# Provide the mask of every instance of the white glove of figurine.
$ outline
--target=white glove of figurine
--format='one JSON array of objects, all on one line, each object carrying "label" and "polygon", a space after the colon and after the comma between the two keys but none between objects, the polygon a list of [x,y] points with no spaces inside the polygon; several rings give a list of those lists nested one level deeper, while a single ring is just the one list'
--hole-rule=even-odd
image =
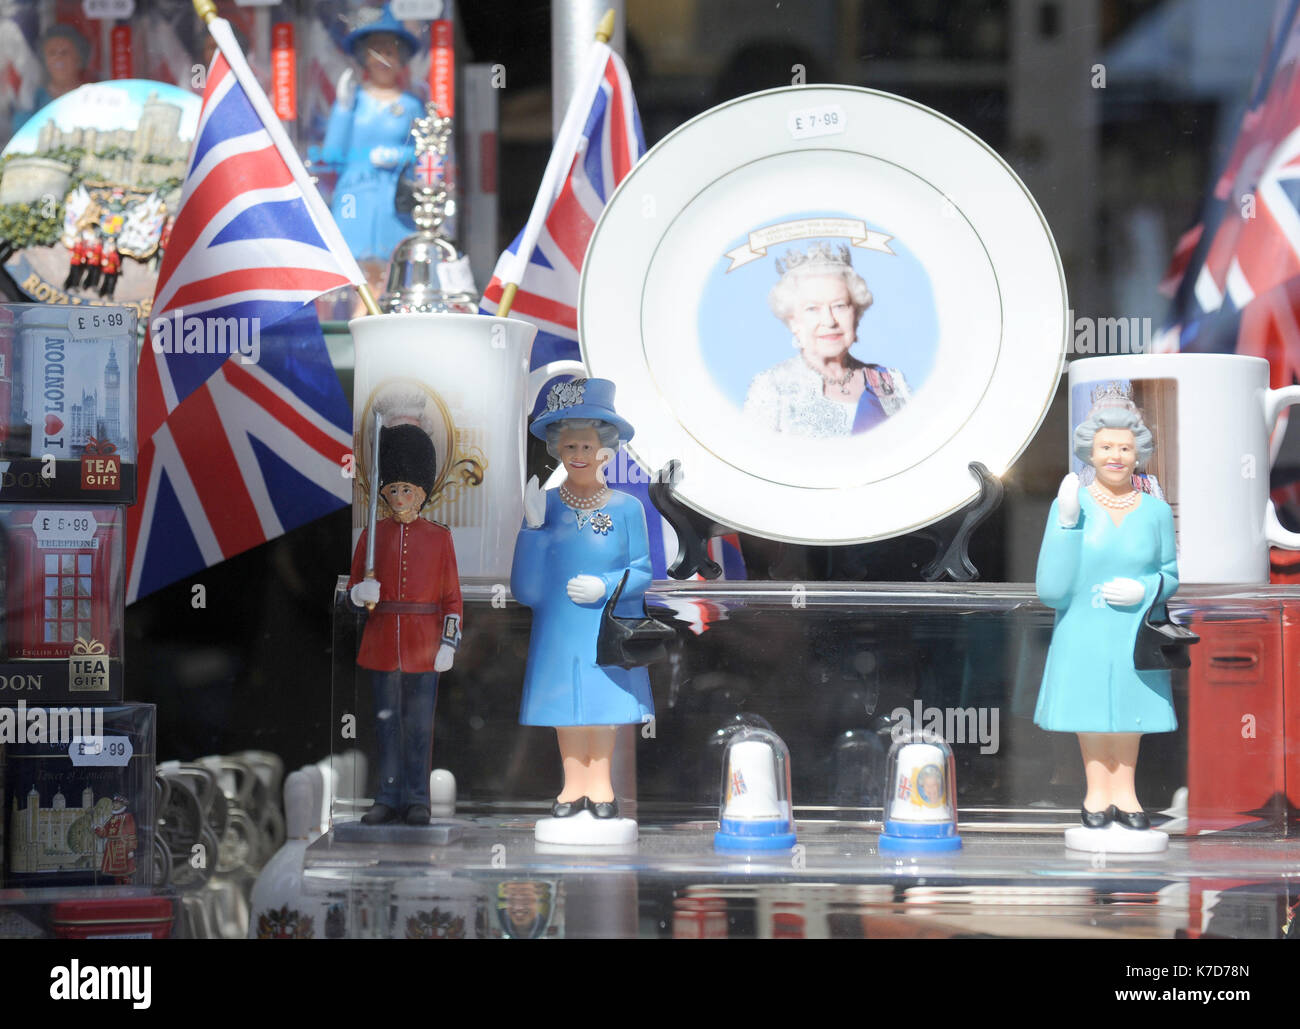
[{"label": "white glove of figurine", "polygon": [[377,168],[390,169],[396,167],[401,158],[401,151],[398,147],[380,145],[375,147],[370,151],[369,158],[372,165]]},{"label": "white glove of figurine", "polygon": [[583,574],[571,578],[566,585],[567,595],[576,604],[593,603],[604,597],[606,590],[603,580],[595,576]]},{"label": "white glove of figurine", "polygon": [[358,607],[364,607],[380,602],[380,584],[378,580],[372,579],[364,579],[351,587],[350,596],[353,604]]},{"label": "white glove of figurine", "polygon": [[454,661],[456,650],[447,644],[442,644],[439,649],[435,658],[434,667],[435,672],[441,673],[451,669]]},{"label": "white glove of figurine", "polygon": [[534,475],[528,481],[524,488],[523,497],[523,502],[525,521],[528,527],[534,529],[540,528],[544,523],[545,518],[546,500],[545,492],[540,485],[538,477]]},{"label": "white glove of figurine", "polygon": [[1080,484],[1078,474],[1070,473],[1064,477],[1058,492],[1058,517],[1061,527],[1072,528],[1077,525],[1081,511],[1081,506],[1078,495]]},{"label": "white glove of figurine", "polygon": [[356,101],[357,87],[356,77],[351,69],[345,69],[336,82],[336,98],[335,103],[342,108],[350,110],[354,107]]},{"label": "white glove of figurine", "polygon": [[1141,583],[1130,578],[1118,577],[1104,584],[1101,589],[1102,595],[1108,604],[1115,607],[1130,607],[1141,603],[1145,597],[1145,589]]}]

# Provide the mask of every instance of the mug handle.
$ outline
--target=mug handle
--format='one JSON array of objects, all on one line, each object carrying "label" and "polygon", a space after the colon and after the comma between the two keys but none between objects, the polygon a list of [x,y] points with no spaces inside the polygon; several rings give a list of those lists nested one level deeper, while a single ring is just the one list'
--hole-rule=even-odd
[{"label": "mug handle", "polygon": [[[577,377],[585,377],[589,374],[583,362],[571,360],[556,360],[531,371],[527,381],[526,394],[526,412],[531,412],[542,389],[552,380],[562,375],[573,375]],[[526,483],[526,448],[521,447],[519,462],[521,490]],[[556,469],[556,474],[562,474],[563,465]],[[549,486],[553,480],[554,476],[544,485]]]},{"label": "mug handle", "polygon": [[[1278,518],[1275,506],[1271,500],[1266,504],[1264,535],[1269,545],[1290,550],[1300,550],[1300,533],[1290,531],[1282,526]],[[1293,385],[1280,389],[1267,391],[1264,400],[1265,421],[1271,435],[1275,427],[1278,416],[1283,409],[1300,403],[1300,385]]]}]

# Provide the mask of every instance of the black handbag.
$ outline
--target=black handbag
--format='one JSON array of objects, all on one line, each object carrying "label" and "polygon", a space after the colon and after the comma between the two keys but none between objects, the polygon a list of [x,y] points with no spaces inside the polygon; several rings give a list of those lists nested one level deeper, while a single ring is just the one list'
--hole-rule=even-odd
[{"label": "black handbag", "polygon": [[1146,611],[1135,641],[1134,656],[1135,668],[1140,671],[1186,669],[1190,667],[1189,647],[1200,641],[1200,637],[1191,630],[1171,620],[1166,611],[1163,616],[1153,617],[1154,610],[1160,605],[1158,598]]},{"label": "black handbag", "polygon": [[648,611],[642,618],[628,618],[616,616],[614,610],[626,584],[629,573],[624,571],[623,577],[605,605],[602,615],[597,644],[597,665],[616,666],[628,669],[645,666],[667,658],[666,643],[677,635],[670,626],[649,616]]}]

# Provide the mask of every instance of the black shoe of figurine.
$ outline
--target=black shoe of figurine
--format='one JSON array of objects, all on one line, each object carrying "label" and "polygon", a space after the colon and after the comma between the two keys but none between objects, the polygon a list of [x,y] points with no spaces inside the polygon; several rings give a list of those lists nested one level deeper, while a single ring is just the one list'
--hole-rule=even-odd
[{"label": "black shoe of figurine", "polygon": [[1149,818],[1142,809],[1136,812],[1125,812],[1120,810],[1115,806],[1111,806],[1110,812],[1113,819],[1116,823],[1128,829],[1140,831],[1150,829],[1151,825]]},{"label": "black shoe of figurine", "polygon": [[430,822],[430,810],[426,805],[416,804],[407,807],[404,814],[404,821],[407,825],[418,826],[427,826]]},{"label": "black shoe of figurine", "polygon": [[371,826],[389,823],[397,819],[397,811],[385,804],[375,803],[368,812],[361,817],[362,824]]},{"label": "black shoe of figurine", "polygon": [[617,800],[607,802],[590,802],[590,809],[594,817],[598,819],[613,819],[618,817],[618,809]]},{"label": "black shoe of figurine", "polygon": [[1099,829],[1107,827],[1112,821],[1115,808],[1111,807],[1099,812],[1089,812],[1085,806],[1081,806],[1081,820],[1083,825],[1088,828]]},{"label": "black shoe of figurine", "polygon": [[588,808],[589,800],[584,796],[572,801],[566,802],[557,801],[553,803],[551,810],[551,817],[564,818],[573,816]]}]

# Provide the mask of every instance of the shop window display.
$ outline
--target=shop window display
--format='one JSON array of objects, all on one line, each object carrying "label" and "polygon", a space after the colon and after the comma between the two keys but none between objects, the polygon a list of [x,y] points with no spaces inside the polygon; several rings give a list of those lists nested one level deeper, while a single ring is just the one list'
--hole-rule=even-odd
[{"label": "shop window display", "polygon": [[[498,278],[485,291],[488,307],[517,300],[503,368],[431,318],[390,338],[438,354],[375,382],[357,359],[358,416],[378,397],[411,413],[438,453],[424,498],[461,554],[456,618],[415,672],[436,678],[438,733],[425,680],[401,761],[382,717],[395,706],[368,682],[385,619],[429,618],[425,596],[370,594],[405,578],[361,565],[335,594],[333,653],[320,603],[352,550],[391,520],[339,515],[223,565],[223,559],[365,493],[365,427],[318,400],[334,383],[322,361],[301,381],[314,289],[297,289],[295,315],[252,362],[222,354],[218,375],[185,379],[183,352],[160,395],[164,431],[133,438],[132,351],[125,333],[75,392],[76,413],[42,410],[48,361],[0,324],[0,501],[4,502],[5,691],[45,673],[42,700],[105,684],[103,700],[157,699],[173,756],[235,751],[253,697],[274,747],[303,758],[363,752],[326,790],[324,837],[306,839],[297,811],[283,895],[330,898],[311,918],[313,934],[432,937],[598,935],[855,935],[875,905],[907,907],[913,920],[973,896],[1029,911],[1033,877],[1071,878],[1050,897],[1101,910],[1136,880],[1191,884],[1185,910],[1141,924],[1143,935],[1204,932],[1207,897],[1234,877],[1276,881],[1297,801],[1290,739],[1292,593],[1264,581],[1287,511],[1263,507],[1291,467],[1271,422],[1210,459],[1193,424],[1245,424],[1246,403],[1224,373],[1167,386],[1144,374],[1087,374],[1075,322],[1104,310],[1115,257],[1173,250],[1101,242],[1094,139],[1078,142],[1078,182],[1060,164],[1058,127],[1084,109],[1112,113],[1129,74],[1083,47],[1073,11],[1041,16],[1030,33],[1005,5],[957,5],[969,17],[861,12],[876,51],[836,5],[810,5],[795,32],[781,10],[631,9],[627,49],[653,150],[624,162],[612,138],[642,131],[628,88],[602,75],[595,96],[623,117],[584,125],[549,203],[579,207],[589,225],[569,236],[546,224],[514,293]],[[343,240],[373,282],[411,226],[397,203],[439,46],[430,5],[341,3],[224,9],[291,147],[309,160]],[[543,597],[523,581],[562,557],[536,502],[547,494],[601,543],[644,512],[646,551],[624,559],[626,612],[673,625],[661,662],[607,676],[634,707],[600,710],[555,762],[554,710],[530,713],[540,639],[553,652]],[[148,276],[165,279],[203,235],[181,204],[186,167],[169,182],[67,181],[57,214],[18,233],[0,196],[5,265],[65,311],[126,302],[152,331]],[[1030,585],[1036,540],[1110,516],[1093,490],[1109,473],[1064,444],[1088,409],[1116,399],[1135,409],[1157,438],[1149,466],[1114,471],[1138,499],[1117,531],[1157,537],[1160,560],[1107,571],[1108,595],[1044,562],[1041,604]],[[1120,755],[1123,789],[1095,794],[1089,749],[1080,763],[1074,733],[1129,736],[1124,727],[1034,711],[1134,656],[1127,634],[1167,614],[1201,636],[1185,667],[1131,671],[1159,682],[1160,729]],[[6,794],[7,853],[26,854],[44,827],[102,849],[56,870],[100,883],[144,882],[145,817],[135,783],[81,781],[62,767],[23,821]],[[558,357],[581,358],[577,383],[611,382],[636,433],[594,484],[529,443],[513,409],[552,392],[527,372]],[[29,43],[0,70],[19,86],[4,115],[14,129],[69,77],[100,85],[122,69],[118,25],[87,21],[77,47],[67,4],[14,4],[3,13]],[[202,94],[206,39],[185,4],[139,2],[130,26],[132,71]],[[435,859],[386,852],[370,872],[332,829],[436,820],[423,786],[435,765],[455,772],[461,837]],[[230,811],[254,808],[246,782],[214,773],[217,792],[199,797],[194,840],[229,842],[225,869],[194,889],[217,895],[271,854]],[[658,582],[676,544],[651,498],[665,485],[725,541],[700,540],[722,582]],[[705,112],[744,43],[730,23],[818,52],[836,86],[806,80],[812,64],[793,59]],[[1124,833],[1169,835],[1165,856],[1098,869],[1062,838],[1110,811]],[[533,835],[548,814],[556,822],[636,820],[636,868]],[[530,195],[546,149],[519,161],[524,86],[503,57],[501,180]],[[1112,75],[1087,98],[1021,63],[1049,38]],[[191,389],[220,415],[220,462],[167,451]],[[729,724],[766,724],[781,756],[769,790],[747,757],[718,784]],[[139,492],[150,530],[189,577],[131,573],[124,508]],[[607,567],[573,567],[556,599],[600,615],[617,585]],[[929,833],[962,847],[893,864],[880,853],[887,820],[905,842]],[[478,14],[443,5],[462,55],[495,62]],[[966,544],[936,527],[986,499],[990,480],[1007,499]],[[783,846],[733,862],[713,837],[725,821],[743,838],[756,822]],[[308,936],[286,900],[229,935]],[[123,688],[122,592],[130,588],[144,664]],[[1250,313],[1246,289],[1215,266],[1199,277],[1198,303],[1217,292]],[[265,413],[286,404],[302,417],[295,443],[267,444]],[[1075,650],[1073,613],[1099,619],[1122,610],[1124,625]],[[960,568],[968,546],[986,582],[923,583],[922,567]],[[901,764],[888,751],[937,727],[945,745]],[[33,525],[66,509],[96,528],[54,536]],[[1064,472],[1075,472],[1080,513],[1047,508]],[[520,536],[525,572],[513,591],[501,525]],[[1269,343],[1265,389],[1289,384],[1284,348]],[[348,383],[347,330],[334,323],[325,329]],[[593,485],[633,504],[582,509]],[[571,690],[587,687],[567,655],[550,655]],[[222,519],[219,493],[248,498],[236,518]],[[163,313],[207,316],[185,292]],[[255,287],[293,268],[279,249]],[[708,62],[695,37],[703,25],[719,38]],[[283,210],[258,242],[290,236]],[[478,140],[483,126],[458,111],[457,131]],[[105,154],[71,172],[75,178],[125,156]],[[524,222],[513,211],[502,222],[503,245]],[[530,9],[511,21],[543,40]],[[1126,521],[1166,509],[1168,526]],[[175,823],[173,858],[193,843]],[[471,381],[486,401],[456,402]],[[594,762],[609,778],[576,783]],[[602,902],[586,902],[590,867]],[[1251,858],[1228,845],[1251,835]],[[237,904],[209,924],[237,922]]]}]

